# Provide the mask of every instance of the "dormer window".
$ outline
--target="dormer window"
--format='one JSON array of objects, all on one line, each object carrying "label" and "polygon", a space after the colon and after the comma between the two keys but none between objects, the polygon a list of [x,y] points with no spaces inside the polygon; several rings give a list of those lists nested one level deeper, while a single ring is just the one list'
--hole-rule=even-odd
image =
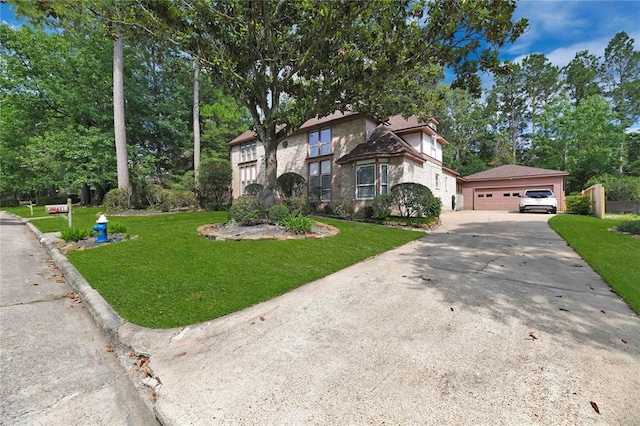
[{"label": "dormer window", "polygon": [[309,156],[312,157],[318,156],[327,155],[331,153],[331,129],[327,128],[316,131],[309,132]]}]

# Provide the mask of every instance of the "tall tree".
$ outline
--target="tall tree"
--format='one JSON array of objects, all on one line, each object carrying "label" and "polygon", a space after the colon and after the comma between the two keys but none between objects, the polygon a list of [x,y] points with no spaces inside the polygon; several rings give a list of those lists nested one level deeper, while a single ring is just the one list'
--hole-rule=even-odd
[{"label": "tall tree", "polygon": [[464,176],[485,170],[488,166],[480,159],[481,144],[484,139],[487,121],[484,117],[484,109],[482,105],[470,92],[462,89],[453,89],[445,91],[445,108],[437,114],[439,125],[439,131],[447,136],[449,144],[445,146],[443,154],[444,163]]},{"label": "tall tree", "polygon": [[538,134],[534,140],[534,149],[538,152],[536,165],[544,167],[569,171],[568,184],[569,191],[577,191],[583,189],[584,184],[592,177],[607,174],[615,174],[620,140],[623,138],[623,132],[609,103],[600,96],[594,95],[583,100],[577,106],[573,106],[568,97],[562,97],[547,105],[541,119],[544,123],[547,130],[545,134]]},{"label": "tall tree", "polygon": [[[609,43],[605,50],[604,60],[600,72],[605,94],[612,99],[613,108],[622,126],[626,128],[630,126],[640,118],[640,51],[634,50],[634,39],[630,38],[625,32],[618,32]],[[618,173],[623,174],[627,163],[625,142],[623,138],[621,142]]]},{"label": "tall tree", "polygon": [[628,127],[640,118],[640,51],[634,50],[634,39],[630,38],[624,31],[616,34],[605,49],[604,61],[600,70],[600,76],[606,95],[612,99],[614,111],[618,116],[622,126]]},{"label": "tall tree", "polygon": [[601,93],[598,83],[599,57],[591,54],[586,50],[575,53],[575,57],[570,61],[568,65],[563,68],[565,86],[569,91],[571,97],[576,105],[581,101],[592,95],[597,95]]},{"label": "tall tree", "polygon": [[80,2],[73,0],[46,0],[35,2],[28,0],[14,0],[17,7],[17,13],[37,22],[55,22],[59,25],[70,27],[81,25],[90,20],[98,27],[103,29],[113,40],[113,112],[114,134],[118,179],[118,187],[129,187],[128,154],[126,136],[126,128],[124,108],[124,35],[123,27],[119,23],[126,20],[127,13],[131,12],[132,8],[127,0],[117,0]]},{"label": "tall tree", "polygon": [[336,110],[364,111],[385,118],[393,114],[430,113],[430,103],[437,100],[433,88],[442,76],[442,68],[449,65],[458,77],[455,84],[479,90],[479,79],[475,72],[481,69],[497,70],[500,66],[496,50],[506,42],[515,40],[526,28],[526,20],[511,22],[516,1],[484,0],[473,2],[453,2],[446,0],[377,2],[320,0],[312,2],[259,1],[192,2],[188,7],[178,1],[138,0],[138,4],[149,13],[148,29],[162,30],[183,49],[195,56],[218,77],[223,87],[251,112],[254,130],[266,149],[266,184],[275,195],[278,144],[311,117],[326,115]]},{"label": "tall tree", "polygon": [[100,33],[87,28],[80,34],[71,31],[53,32],[25,25],[18,28],[1,25],[0,30],[0,59],[5,66],[0,74],[0,89],[3,93],[3,109],[11,119],[4,123],[0,140],[8,146],[21,147],[13,152],[19,166],[12,179],[3,183],[14,181],[17,188],[26,188],[32,191],[45,189],[49,184],[62,187],[86,185],[96,187],[110,184],[114,178],[114,158],[108,149],[112,145],[110,104],[109,79],[103,77],[110,69],[109,41]]},{"label": "tall tree", "polygon": [[126,188],[130,186],[129,178],[128,155],[126,134],[125,113],[124,78],[124,41],[122,33],[119,29],[114,32],[113,63],[113,97],[114,119],[114,128],[118,183],[118,188]]},{"label": "tall tree", "polygon": [[544,54],[532,54],[523,59],[521,72],[524,83],[524,92],[527,98],[528,108],[526,116],[529,120],[531,128],[531,134],[530,139],[535,136],[537,128],[537,118],[546,104],[551,101],[558,91],[559,79],[559,69],[551,63]]},{"label": "tall tree", "polygon": [[519,155],[524,148],[523,135],[527,127],[526,112],[526,97],[522,69],[519,64],[514,63],[510,64],[512,72],[502,75],[496,76],[495,82],[490,95],[487,101],[495,103],[493,108],[498,110],[495,117],[498,130],[507,135],[511,156],[510,162],[513,164],[518,164]]}]

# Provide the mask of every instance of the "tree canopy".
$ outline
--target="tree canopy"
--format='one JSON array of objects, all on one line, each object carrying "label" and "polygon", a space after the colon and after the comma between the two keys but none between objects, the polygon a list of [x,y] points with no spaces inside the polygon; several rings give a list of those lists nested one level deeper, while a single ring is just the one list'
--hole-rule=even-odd
[{"label": "tree canopy", "polygon": [[480,89],[478,70],[499,71],[498,49],[506,42],[515,40],[526,28],[526,20],[511,22],[515,1],[483,0],[474,2],[428,1],[347,1],[321,0],[310,2],[245,1],[233,0],[221,2],[198,1],[188,4],[167,0],[138,0],[138,4],[147,12],[145,21],[136,23],[172,41],[195,57],[216,76],[219,84],[249,110],[253,121],[253,129],[266,149],[266,174],[268,186],[275,189],[277,165],[276,151],[278,144],[311,117],[327,115],[337,110],[361,111],[382,118],[395,114],[429,114],[439,97],[436,86],[443,76],[443,67],[449,67],[457,76],[453,85],[467,87],[476,92]]}]

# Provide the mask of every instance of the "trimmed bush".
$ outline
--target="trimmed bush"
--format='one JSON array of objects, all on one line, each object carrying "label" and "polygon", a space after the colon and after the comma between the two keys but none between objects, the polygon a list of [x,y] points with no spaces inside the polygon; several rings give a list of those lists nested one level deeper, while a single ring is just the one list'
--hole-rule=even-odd
[{"label": "trimmed bush", "polygon": [[105,196],[103,200],[103,204],[106,211],[124,211],[132,209],[132,192],[130,187],[125,187],[123,188],[116,188],[109,191]]},{"label": "trimmed bush", "polygon": [[290,215],[289,209],[284,205],[272,205],[268,212],[268,217],[270,222],[274,224],[279,225],[283,223],[286,218]]},{"label": "trimmed bush", "polygon": [[629,220],[627,221],[623,221],[619,223],[616,227],[617,231],[629,233],[636,235],[640,235],[640,220]]},{"label": "trimmed bush", "polygon": [[61,238],[67,242],[76,241],[76,242],[84,239],[90,236],[92,232],[91,229],[75,227],[72,227],[61,231]]},{"label": "trimmed bush", "polygon": [[287,231],[297,234],[306,234],[311,232],[314,226],[314,222],[313,219],[307,216],[289,216],[284,220],[283,224]]},{"label": "trimmed bush", "polygon": [[245,189],[244,193],[248,196],[259,197],[261,196],[264,190],[264,186],[262,184],[256,183],[251,183],[246,186]]},{"label": "trimmed bush", "polygon": [[416,183],[402,183],[394,186],[391,190],[392,202],[392,206],[397,209],[401,217],[412,217],[429,216],[437,213],[438,217],[441,209],[441,204],[435,205],[437,198],[433,196],[431,190],[426,186]]},{"label": "trimmed bush", "polygon": [[242,226],[252,225],[257,223],[265,218],[265,212],[263,202],[259,197],[247,196],[242,196],[234,201],[229,210],[229,219]]},{"label": "trimmed bush", "polygon": [[277,187],[284,197],[301,197],[306,190],[306,181],[304,177],[296,173],[292,172],[288,172],[279,176],[276,181]]},{"label": "trimmed bush", "polygon": [[565,201],[566,205],[566,213],[570,214],[585,215],[589,215],[591,212],[591,201],[590,197],[586,196],[575,195],[571,195],[566,197]]}]

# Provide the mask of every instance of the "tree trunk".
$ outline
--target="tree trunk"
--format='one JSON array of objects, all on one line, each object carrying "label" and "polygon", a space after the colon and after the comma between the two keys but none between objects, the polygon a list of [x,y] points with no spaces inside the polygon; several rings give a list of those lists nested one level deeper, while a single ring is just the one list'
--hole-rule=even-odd
[{"label": "tree trunk", "polygon": [[199,177],[200,155],[201,148],[199,115],[200,111],[199,104],[199,81],[200,69],[198,60],[196,59],[194,63],[193,101],[193,129],[194,151],[194,166],[195,186],[194,184],[195,192],[195,200],[196,208],[200,208],[200,188]]},{"label": "tree trunk", "polygon": [[276,182],[277,180],[277,144],[271,141],[275,141],[275,135],[274,139],[269,141],[271,148],[266,150],[265,179],[266,181],[264,199],[265,208],[268,208],[277,203],[278,198]]},{"label": "tree trunk", "polygon": [[91,191],[89,186],[88,183],[84,182],[83,184],[81,200],[81,204],[86,206],[90,204],[91,202]]},{"label": "tree trunk", "polygon": [[117,169],[118,188],[130,187],[129,177],[126,132],[125,125],[124,82],[123,50],[124,42],[122,33],[117,29],[114,40],[113,63],[113,95],[114,117],[114,126]]}]

